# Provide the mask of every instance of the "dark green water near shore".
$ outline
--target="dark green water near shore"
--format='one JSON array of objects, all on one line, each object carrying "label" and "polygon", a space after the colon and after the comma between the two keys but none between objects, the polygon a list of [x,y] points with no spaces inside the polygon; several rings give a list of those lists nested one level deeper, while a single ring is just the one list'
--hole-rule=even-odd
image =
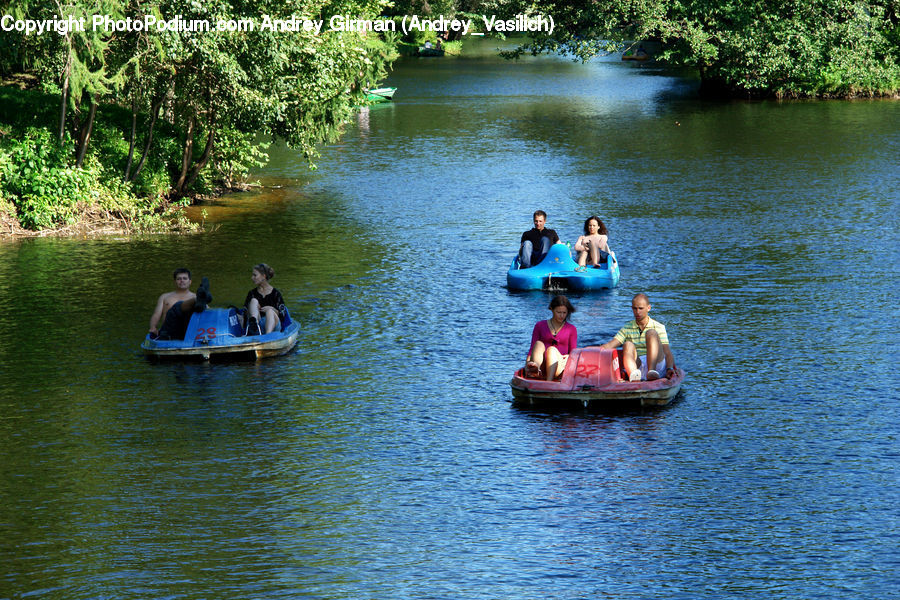
[{"label": "dark green water near shore", "polygon": [[[82,240],[34,239],[0,244],[0,597],[1,598],[854,598],[887,598],[900,594],[898,494],[898,288],[900,104],[886,101],[706,103],[695,100],[693,83],[657,68],[603,60],[584,65],[549,57],[507,63],[486,53],[461,60],[401,60],[386,83],[399,88],[393,104],[364,109],[339,143],[324,148],[316,173],[288,150],[276,149],[257,191],[227,197],[205,208],[216,229],[204,235]],[[511,408],[508,380],[524,355],[534,322],[547,316],[548,293],[509,293],[504,274],[536,207],[549,212],[549,226],[573,243],[587,215],[601,215],[622,265],[619,289],[573,297],[581,345],[604,342],[628,319],[631,294],[648,292],[654,317],[667,324],[676,356],[689,375],[682,395],[666,410],[550,414]],[[182,264],[211,279],[215,304],[240,303],[250,286],[250,266],[267,261],[303,332],[293,354],[253,364],[154,364],[143,359],[138,348],[157,295],[171,288],[171,271]]]}]

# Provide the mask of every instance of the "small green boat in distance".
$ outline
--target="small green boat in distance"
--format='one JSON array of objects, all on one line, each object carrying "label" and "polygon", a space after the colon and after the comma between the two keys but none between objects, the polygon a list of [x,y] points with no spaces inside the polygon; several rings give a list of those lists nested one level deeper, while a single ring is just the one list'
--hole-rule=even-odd
[{"label": "small green boat in distance", "polygon": [[385,87],[369,90],[367,92],[366,100],[369,102],[384,102],[391,101],[393,96],[396,91],[397,87]]}]

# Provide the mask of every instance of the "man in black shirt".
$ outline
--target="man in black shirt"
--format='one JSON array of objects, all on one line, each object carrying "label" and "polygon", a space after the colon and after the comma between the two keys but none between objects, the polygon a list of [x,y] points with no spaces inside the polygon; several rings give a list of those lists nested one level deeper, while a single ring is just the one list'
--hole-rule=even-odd
[{"label": "man in black shirt", "polygon": [[520,243],[519,262],[521,268],[528,268],[539,263],[546,255],[553,244],[559,242],[559,238],[555,230],[544,228],[547,216],[543,210],[536,210],[533,216],[534,227],[522,234]]}]

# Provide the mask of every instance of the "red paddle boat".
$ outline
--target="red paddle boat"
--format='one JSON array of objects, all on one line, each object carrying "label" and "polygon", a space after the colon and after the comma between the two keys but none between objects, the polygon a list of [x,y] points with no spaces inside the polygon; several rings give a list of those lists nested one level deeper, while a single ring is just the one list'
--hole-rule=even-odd
[{"label": "red paddle boat", "polygon": [[628,381],[622,368],[620,351],[603,349],[597,345],[572,350],[561,378],[553,381],[526,377],[523,369],[516,371],[510,383],[515,403],[528,405],[557,406],[569,406],[574,403],[579,403],[585,408],[594,408],[623,401],[640,401],[641,406],[662,406],[668,404],[680,389],[686,373],[679,367],[671,378],[662,378],[652,381]]}]

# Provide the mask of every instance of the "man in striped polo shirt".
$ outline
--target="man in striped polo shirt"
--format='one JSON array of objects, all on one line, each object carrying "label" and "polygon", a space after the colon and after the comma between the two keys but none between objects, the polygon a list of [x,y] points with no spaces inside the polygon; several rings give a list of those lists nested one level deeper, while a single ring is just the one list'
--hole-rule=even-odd
[{"label": "man in striped polo shirt", "polygon": [[649,299],[644,293],[638,293],[633,297],[631,307],[635,318],[619,330],[613,339],[601,346],[606,349],[614,349],[622,346],[623,365],[630,381],[653,380],[659,379],[660,373],[664,371],[667,379],[675,374],[675,360],[670,349],[665,326],[649,317],[651,306]]}]

